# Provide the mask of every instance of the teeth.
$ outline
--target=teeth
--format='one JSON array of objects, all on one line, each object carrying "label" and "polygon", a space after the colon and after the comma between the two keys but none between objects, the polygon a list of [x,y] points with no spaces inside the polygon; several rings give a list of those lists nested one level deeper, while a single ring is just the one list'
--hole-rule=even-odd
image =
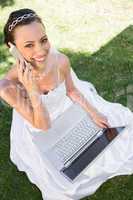
[{"label": "teeth", "polygon": [[39,59],[36,58],[35,60],[38,61],[43,61],[44,60],[44,56],[43,58]]},{"label": "teeth", "polygon": [[33,57],[33,60],[37,62],[41,62],[45,61],[46,57],[46,55],[42,55],[44,56],[42,57],[37,56],[39,57]]}]

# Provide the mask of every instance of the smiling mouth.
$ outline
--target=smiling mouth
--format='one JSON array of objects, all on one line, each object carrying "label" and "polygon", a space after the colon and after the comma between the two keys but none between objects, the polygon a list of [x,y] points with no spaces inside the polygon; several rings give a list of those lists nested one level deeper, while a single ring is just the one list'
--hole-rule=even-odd
[{"label": "smiling mouth", "polygon": [[41,57],[43,58],[32,58],[35,60],[33,61],[42,62],[44,61],[46,56]]}]

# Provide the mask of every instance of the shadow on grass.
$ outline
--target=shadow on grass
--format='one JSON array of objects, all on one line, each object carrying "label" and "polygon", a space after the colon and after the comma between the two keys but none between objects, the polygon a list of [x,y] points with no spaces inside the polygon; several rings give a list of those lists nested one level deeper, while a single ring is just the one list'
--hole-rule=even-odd
[{"label": "shadow on grass", "polygon": [[0,7],[3,8],[7,6],[12,6],[14,4],[14,0],[0,0]]},{"label": "shadow on grass", "polygon": [[[101,95],[108,100],[123,103],[121,104],[127,105],[127,89],[129,85],[133,85],[133,58],[132,54],[133,50],[133,26],[130,26],[97,52],[92,55],[86,52],[82,52],[74,53],[69,49],[61,49],[62,52],[69,56],[72,66],[76,73],[79,78],[90,82],[94,84]],[[36,186],[30,183],[27,178],[23,172],[18,172],[16,167],[11,163],[9,156],[9,150],[10,142],[9,133],[11,122],[11,109],[0,103],[0,134],[1,138],[0,143],[1,160],[0,183],[1,187],[0,194],[0,198],[4,200],[14,199],[18,200],[22,199],[25,200],[29,199],[36,200],[41,200],[41,194]],[[122,199],[132,199],[131,195],[132,193],[133,181],[131,181],[131,176],[125,176],[123,177],[116,177],[110,180],[103,184],[97,192],[88,199],[93,200],[107,200],[115,199],[113,200]],[[2,58],[6,59],[7,52],[3,51]],[[122,188],[126,188],[123,190],[128,192],[123,193]],[[130,180],[130,184],[127,184],[129,180]],[[133,91],[130,92],[133,93]]]},{"label": "shadow on grass", "polygon": [[133,49],[133,36],[132,34],[133,30],[133,26],[130,26],[121,33],[111,40],[108,44],[104,46],[98,51],[92,55],[88,55],[90,54],[86,52],[72,53],[69,49],[64,49],[61,51],[68,55],[71,60],[72,67],[74,68],[76,72],[80,79],[86,80],[93,83],[100,94],[105,98],[110,101],[119,101],[125,105],[127,105],[127,95],[129,87],[129,86],[133,86],[133,53],[132,55]]}]

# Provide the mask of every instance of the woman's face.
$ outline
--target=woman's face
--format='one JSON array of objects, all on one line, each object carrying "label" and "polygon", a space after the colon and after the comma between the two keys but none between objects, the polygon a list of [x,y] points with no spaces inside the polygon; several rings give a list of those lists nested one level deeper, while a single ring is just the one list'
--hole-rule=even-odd
[{"label": "woman's face", "polygon": [[16,27],[16,28],[14,32],[14,39],[16,46],[27,61],[31,63],[36,69],[42,69],[46,66],[45,65],[48,55],[50,48],[50,44],[47,37],[44,26],[40,23],[35,21],[31,23],[30,24]]}]

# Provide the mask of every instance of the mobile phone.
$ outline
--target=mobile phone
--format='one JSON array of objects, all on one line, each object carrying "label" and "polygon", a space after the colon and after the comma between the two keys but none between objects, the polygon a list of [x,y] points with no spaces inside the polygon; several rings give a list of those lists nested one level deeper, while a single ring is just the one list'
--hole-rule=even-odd
[{"label": "mobile phone", "polygon": [[25,61],[24,62],[26,66],[27,62],[24,58],[20,52],[14,44],[11,43],[9,44],[10,46],[9,50],[10,52],[13,56],[15,58],[21,61]]}]

